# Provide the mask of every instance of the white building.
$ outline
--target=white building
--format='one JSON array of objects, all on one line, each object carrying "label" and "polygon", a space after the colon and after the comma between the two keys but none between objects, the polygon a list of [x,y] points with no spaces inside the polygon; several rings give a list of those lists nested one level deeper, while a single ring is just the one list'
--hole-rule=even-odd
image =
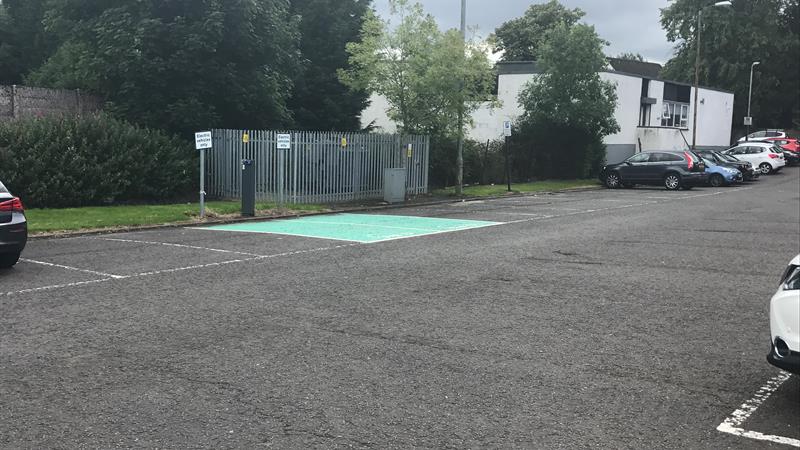
[{"label": "white building", "polygon": [[[673,150],[689,148],[692,138],[694,89],[689,85],[657,78],[659,66],[655,64],[611,59],[611,65],[631,71],[609,70],[601,72],[601,78],[616,83],[618,100],[615,115],[620,128],[619,133],[605,137],[608,163],[618,162],[641,150]],[[482,107],[473,114],[473,127],[469,133],[469,138],[481,142],[502,138],[502,121],[516,121],[524,112],[518,101],[519,95],[527,83],[539,74],[535,62],[502,62],[497,64],[498,80],[498,98],[502,105],[496,108]],[[701,86],[699,93],[697,148],[728,148],[731,139],[734,93],[727,91]],[[394,132],[397,126],[385,115],[389,105],[385,98],[373,94],[370,105],[362,114],[362,125],[366,126],[370,124],[387,132]]]}]

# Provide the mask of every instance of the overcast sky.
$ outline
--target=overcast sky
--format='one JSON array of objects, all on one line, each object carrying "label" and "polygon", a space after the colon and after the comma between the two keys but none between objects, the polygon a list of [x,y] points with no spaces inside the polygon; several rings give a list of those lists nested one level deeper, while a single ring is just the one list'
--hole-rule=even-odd
[{"label": "overcast sky", "polygon": [[[641,53],[647,60],[662,63],[666,62],[672,55],[672,44],[668,42],[659,21],[660,8],[668,6],[668,0],[559,0],[562,4],[569,8],[579,8],[586,12],[583,21],[594,26],[601,37],[610,42],[610,46],[606,48],[606,55],[615,56],[623,52]],[[522,15],[532,3],[545,3],[547,0],[467,0],[467,23],[469,27],[477,27],[480,36],[486,36],[504,22]],[[460,23],[460,0],[417,0],[424,5],[425,10],[436,18],[442,28],[458,28]],[[389,0],[374,0],[375,9],[383,17],[387,17],[389,12]]]}]

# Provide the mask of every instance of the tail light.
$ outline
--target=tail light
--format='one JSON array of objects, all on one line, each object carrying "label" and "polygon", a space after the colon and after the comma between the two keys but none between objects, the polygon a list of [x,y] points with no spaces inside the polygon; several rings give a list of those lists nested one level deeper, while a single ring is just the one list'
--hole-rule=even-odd
[{"label": "tail light", "polygon": [[684,155],[686,159],[688,164],[687,168],[691,171],[694,166],[694,161],[690,154],[688,152],[684,152]]},{"label": "tail light", "polygon": [[778,159],[781,157],[777,154],[773,153],[769,153],[769,157],[773,159]]},{"label": "tail light", "polygon": [[23,204],[19,198],[15,198],[4,202],[0,202],[0,212],[24,212]]}]

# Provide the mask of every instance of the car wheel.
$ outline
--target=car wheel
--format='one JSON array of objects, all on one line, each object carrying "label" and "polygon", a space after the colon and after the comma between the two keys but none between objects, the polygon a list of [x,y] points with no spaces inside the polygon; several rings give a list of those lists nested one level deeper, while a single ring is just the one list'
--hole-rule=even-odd
[{"label": "car wheel", "polygon": [[766,175],[771,173],[773,169],[772,170],[772,166],[768,163],[764,162],[759,167],[762,173],[762,174]]},{"label": "car wheel", "polygon": [[725,181],[723,177],[719,174],[714,174],[710,177],[709,182],[709,184],[713,187],[719,187],[724,185]]},{"label": "car wheel", "polygon": [[664,180],[664,184],[667,190],[677,190],[681,188],[681,178],[679,174],[675,173],[670,173],[665,176]]},{"label": "car wheel", "polygon": [[20,257],[20,253],[13,253],[11,254],[0,254],[0,269],[5,269],[10,268],[15,265],[18,261]]},{"label": "car wheel", "polygon": [[610,172],[610,173],[606,175],[605,182],[606,187],[610,189],[614,189],[619,188],[621,184],[621,180],[618,173],[614,172]]}]

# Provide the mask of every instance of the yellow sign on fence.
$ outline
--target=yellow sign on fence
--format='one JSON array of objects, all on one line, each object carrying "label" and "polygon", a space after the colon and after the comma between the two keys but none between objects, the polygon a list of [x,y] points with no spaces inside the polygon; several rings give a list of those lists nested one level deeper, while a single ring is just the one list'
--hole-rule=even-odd
[{"label": "yellow sign on fence", "polygon": [[245,143],[249,143],[250,139],[250,138],[249,134],[245,132],[242,136],[242,142]]}]

